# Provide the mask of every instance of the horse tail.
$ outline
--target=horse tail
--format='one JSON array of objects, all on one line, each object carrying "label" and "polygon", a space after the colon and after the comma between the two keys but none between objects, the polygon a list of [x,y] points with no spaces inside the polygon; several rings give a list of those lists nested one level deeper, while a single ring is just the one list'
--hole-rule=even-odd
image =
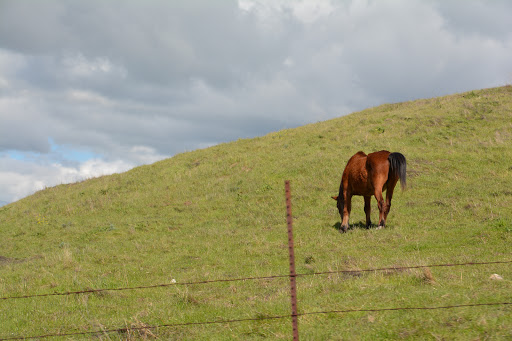
[{"label": "horse tail", "polygon": [[403,154],[396,152],[389,154],[388,159],[390,163],[390,174],[400,179],[401,186],[402,190],[406,188],[406,160]]}]

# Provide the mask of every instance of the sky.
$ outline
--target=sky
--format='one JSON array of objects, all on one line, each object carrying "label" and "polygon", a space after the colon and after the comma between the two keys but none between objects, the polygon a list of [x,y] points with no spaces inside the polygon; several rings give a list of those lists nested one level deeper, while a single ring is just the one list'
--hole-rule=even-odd
[{"label": "sky", "polygon": [[182,0],[164,1],[44,0],[0,0],[0,206],[20,199],[44,188],[124,171],[181,153],[243,138],[262,136],[271,132],[326,120],[381,104],[433,97],[472,90],[512,84],[512,1],[506,0],[265,0]]}]

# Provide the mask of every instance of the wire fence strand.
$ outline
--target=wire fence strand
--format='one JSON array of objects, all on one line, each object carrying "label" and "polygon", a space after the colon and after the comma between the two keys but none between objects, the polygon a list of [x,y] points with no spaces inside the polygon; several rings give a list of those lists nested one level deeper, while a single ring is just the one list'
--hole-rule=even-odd
[{"label": "wire fence strand", "polygon": [[[136,290],[167,287],[182,285],[195,285],[217,283],[256,280],[261,280],[283,278],[288,278],[292,275],[288,274],[289,275],[277,275],[250,277],[227,279],[222,279],[182,282],[170,283],[142,286],[111,288],[88,289],[79,291],[58,292],[39,294],[32,294],[17,296],[0,297],[0,300],[8,300],[55,296],[62,296],[92,293],[97,293],[107,291],[115,291]],[[307,273],[299,273],[294,276],[299,277],[321,275],[325,275],[341,273],[360,273],[367,272],[390,271],[401,271],[424,268],[448,267],[484,265],[499,264],[508,264],[512,263],[512,260],[508,260],[504,261],[478,262],[455,263],[420,265],[408,266],[392,267],[374,268],[354,270],[338,270]]]},{"label": "wire fence strand", "polygon": [[[129,327],[82,332],[58,333],[33,336],[15,336],[4,338],[0,338],[0,341],[7,340],[36,339],[55,337],[64,337],[84,335],[90,335],[114,333],[126,333],[130,331],[152,330],[153,329],[178,327],[203,325],[224,324],[255,321],[284,319],[293,317],[293,315],[268,316],[263,316],[255,318],[220,320],[198,322],[178,323],[171,323],[152,326],[134,327]],[[349,309],[297,313],[297,317],[312,315],[328,314],[337,313],[376,312],[401,311],[428,310],[454,309],[458,308],[471,307],[496,306],[503,305],[512,305],[512,302],[493,302],[489,303],[481,303],[465,304],[441,306],[419,307],[403,307],[381,308]]]}]

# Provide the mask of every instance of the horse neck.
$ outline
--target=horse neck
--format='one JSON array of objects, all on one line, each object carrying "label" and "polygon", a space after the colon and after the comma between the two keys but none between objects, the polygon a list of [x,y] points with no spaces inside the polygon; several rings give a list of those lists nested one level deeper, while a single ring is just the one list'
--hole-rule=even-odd
[{"label": "horse neck", "polygon": [[340,203],[343,208],[344,202],[344,195],[343,180],[340,185],[338,199],[338,203]]}]

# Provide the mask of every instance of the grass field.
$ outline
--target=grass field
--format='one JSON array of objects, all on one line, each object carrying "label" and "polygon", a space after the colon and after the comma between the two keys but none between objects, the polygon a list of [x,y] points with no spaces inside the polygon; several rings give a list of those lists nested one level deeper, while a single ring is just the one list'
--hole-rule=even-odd
[{"label": "grass field", "polygon": [[[403,307],[423,307],[505,302],[512,302],[512,264],[479,265],[393,271],[359,272],[363,269],[450,263],[512,261],[512,89],[511,85],[442,97],[379,106],[340,118],[183,154],[124,173],[46,189],[15,203],[0,208],[0,297],[175,283],[176,285],[139,290],[107,291],[72,295],[0,300],[0,338],[88,332],[115,329],[120,331],[64,337],[60,339],[95,339],[108,340],[135,339],[228,340],[291,339],[291,319],[265,319],[265,317],[290,315],[289,278],[283,278],[182,285],[187,282],[288,274],[284,180],[291,180],[297,272],[303,274],[351,269],[358,272],[297,277],[299,313]],[[512,306],[506,305],[429,310],[370,311],[305,315],[298,318],[300,337],[305,340],[445,339],[466,340],[512,339]],[[370,152],[385,149],[406,155],[408,166],[408,190],[401,192],[398,184],[385,230],[364,229],[363,197],[353,198],[350,229],[345,235],[338,232],[340,218],[332,195],[337,195],[341,174],[349,157],[359,150]],[[257,321],[143,329],[148,326],[253,318]],[[378,209],[372,199],[372,221],[377,221]],[[491,274],[500,274],[504,280],[490,280]]]}]

